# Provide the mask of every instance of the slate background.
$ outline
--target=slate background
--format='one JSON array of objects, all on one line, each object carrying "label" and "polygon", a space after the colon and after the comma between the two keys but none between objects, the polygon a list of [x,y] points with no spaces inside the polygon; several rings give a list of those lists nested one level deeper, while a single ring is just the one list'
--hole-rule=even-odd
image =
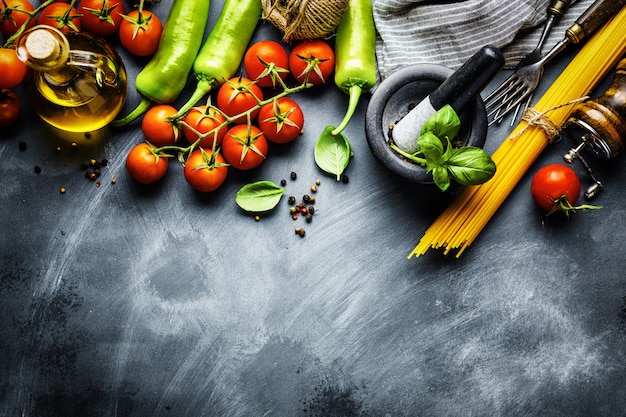
[{"label": "slate background", "polygon": [[[606,187],[595,202],[605,208],[577,213],[570,218],[544,216],[529,198],[530,171],[460,260],[431,250],[422,258],[407,260],[406,256],[451,197],[424,186],[409,185],[383,169],[368,150],[363,127],[366,99],[345,132],[355,149],[345,185],[320,172],[313,161],[313,146],[324,125],[339,123],[347,103],[346,96],[332,86],[310,90],[294,96],[305,110],[305,134],[291,145],[271,147],[268,161],[254,172],[230,172],[225,187],[210,195],[198,194],[185,184],[181,167],[174,163],[163,182],[149,187],[136,185],[124,171],[124,156],[142,138],[138,123],[75,149],[39,121],[26,104],[18,126],[0,131],[0,416],[400,416],[483,415],[624,416],[626,407],[626,280],[623,266],[626,169],[621,159],[609,162],[590,161]],[[277,182],[287,178],[287,195],[301,196],[320,178],[314,222],[292,221],[285,198],[273,213],[257,222],[237,209],[233,195],[245,183],[264,178]],[[79,163],[89,158],[108,159],[99,187],[85,178]],[[550,147],[532,168],[559,161],[571,144],[566,139]],[[492,151],[507,136],[509,125],[492,128],[485,148]],[[131,79],[147,61],[124,56]],[[254,38],[279,38],[274,28],[262,23]],[[562,69],[568,54],[548,68],[547,81]],[[164,0],[153,9],[165,18],[170,1]],[[131,83],[126,111],[139,101]],[[221,1],[211,4],[211,23],[218,17]],[[297,225],[306,228],[305,239],[293,234]],[[297,181],[288,180],[290,171],[297,171]],[[42,166],[42,174],[34,174],[34,165]]]}]

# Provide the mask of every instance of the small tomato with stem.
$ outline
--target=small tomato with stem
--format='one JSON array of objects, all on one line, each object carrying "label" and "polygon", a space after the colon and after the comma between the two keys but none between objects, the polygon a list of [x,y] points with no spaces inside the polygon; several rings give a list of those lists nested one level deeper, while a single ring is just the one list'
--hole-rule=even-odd
[{"label": "small tomato with stem", "polygon": [[186,114],[181,125],[184,134],[189,143],[193,143],[200,139],[198,146],[209,149],[214,149],[221,145],[223,139],[228,129],[224,115],[214,107],[205,105],[201,105],[193,108]]},{"label": "small tomato with stem", "polygon": [[157,15],[147,10],[133,10],[126,15],[122,15],[123,20],[120,24],[119,31],[119,36],[122,46],[130,53],[136,56],[148,56],[154,54],[158,48],[163,28],[162,22]]},{"label": "small tomato with stem", "polygon": [[261,107],[258,116],[258,122],[259,128],[263,131],[266,138],[272,142],[279,143],[285,143],[290,142],[303,133],[304,115],[302,109],[293,99],[286,97],[281,97]]},{"label": "small tomato with stem", "polygon": [[67,3],[57,1],[45,7],[41,12],[38,19],[38,24],[47,25],[59,29],[62,33],[79,32],[82,30],[82,17],[74,7]]},{"label": "small tomato with stem", "polygon": [[213,151],[209,149],[200,148],[193,151],[186,160],[184,167],[184,177],[191,187],[200,192],[211,192],[217,190],[224,183],[227,176],[228,165],[221,154],[217,151]]},{"label": "small tomato with stem", "polygon": [[278,42],[271,40],[263,40],[255,43],[247,49],[243,61],[245,71],[249,78],[256,80],[259,86],[264,87],[274,87],[280,82],[279,78],[284,80],[289,73],[289,61],[288,54],[284,47]]},{"label": "small tomato with stem", "polygon": [[78,11],[82,16],[81,20],[84,30],[97,36],[106,37],[118,33],[120,25],[123,19],[122,15],[126,12],[122,0],[81,0]]},{"label": "small tomato with stem", "polygon": [[[2,0],[0,3],[0,32],[8,37],[13,36],[29,18],[29,13],[35,12],[34,6],[27,0]],[[27,29],[35,25],[36,21],[35,19],[31,19],[27,27]]]},{"label": "small tomato with stem", "polygon": [[289,56],[289,70],[299,83],[310,83],[316,85],[325,83],[333,73],[335,64],[335,55],[331,46],[326,42],[320,39],[315,39],[300,42],[293,47]]},{"label": "small tomato with stem", "polygon": [[168,156],[161,153],[154,146],[144,142],[133,147],[127,156],[126,163],[126,168],[131,177],[136,181],[142,184],[149,184],[157,182],[164,177],[167,172],[169,163]]},{"label": "small tomato with stem", "polygon": [[[217,95],[217,107],[227,116],[231,118],[247,112],[249,112],[250,120],[255,118],[259,110],[258,106],[259,102],[263,101],[263,92],[256,82],[246,77],[241,76],[239,77],[234,77],[226,81],[219,89]],[[233,119],[233,123],[245,123],[248,118],[244,115]]]},{"label": "small tomato with stem", "polygon": [[177,114],[177,109],[171,105],[161,104],[150,108],[143,117],[141,126],[143,134],[150,143],[156,146],[174,145],[178,142],[180,131],[177,121],[171,118]]},{"label": "small tomato with stem", "polygon": [[233,126],[229,129],[224,138],[222,144],[222,152],[226,160],[232,167],[242,170],[249,170],[258,166],[265,160],[268,149],[268,143],[262,131],[257,127],[253,125],[243,124]]},{"label": "small tomato with stem", "polygon": [[531,195],[536,204],[550,215],[555,212],[563,211],[567,217],[569,213],[581,209],[597,209],[601,206],[584,205],[574,206],[578,199],[580,194],[581,186],[579,177],[571,167],[561,164],[549,164],[539,169],[533,177],[531,184]]}]

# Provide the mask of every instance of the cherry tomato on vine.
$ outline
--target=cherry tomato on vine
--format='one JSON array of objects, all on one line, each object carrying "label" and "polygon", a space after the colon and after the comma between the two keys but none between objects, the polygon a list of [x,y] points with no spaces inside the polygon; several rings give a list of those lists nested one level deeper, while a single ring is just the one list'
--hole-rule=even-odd
[{"label": "cherry tomato on vine", "polygon": [[247,170],[252,169],[260,165],[265,159],[268,149],[268,143],[262,131],[254,125],[240,124],[234,126],[229,129],[224,138],[222,144],[222,153],[227,162],[233,167],[242,170]]},{"label": "cherry tomato on vine", "polygon": [[78,13],[82,14],[82,25],[84,30],[94,35],[104,37],[113,35],[117,33],[123,19],[122,15],[126,12],[122,0],[81,0]]},{"label": "cherry tomato on vine", "polygon": [[131,177],[136,181],[142,184],[151,184],[163,178],[168,171],[169,159],[165,156],[160,156],[156,153],[155,148],[149,144],[144,142],[133,147],[127,156],[126,163],[126,168]]},{"label": "cherry tomato on vine", "polygon": [[163,28],[162,22],[157,15],[147,10],[143,10],[140,17],[138,10],[133,10],[124,16],[119,28],[119,36],[122,46],[130,53],[137,56],[146,56],[154,54],[158,47]]},{"label": "cherry tomato on vine", "polygon": [[326,42],[320,39],[319,39],[298,42],[292,49],[289,56],[289,69],[298,82],[302,83],[306,81],[312,84],[317,85],[324,83],[329,79],[334,70],[335,62],[335,55],[331,46]]},{"label": "cherry tomato on vine", "polygon": [[[0,2],[0,18],[2,23],[0,25],[0,32],[8,37],[9,37],[16,33],[19,28],[28,20],[28,12],[34,12],[34,6],[27,0],[5,0]],[[27,27],[28,29],[36,24],[36,19],[32,19]]]},{"label": "cherry tomato on vine", "polygon": [[564,207],[571,206],[578,200],[580,194],[581,186],[579,178],[575,171],[568,166],[561,164],[550,164],[539,169],[534,176],[531,183],[531,192],[533,199],[539,207],[548,212],[555,211],[562,211]]},{"label": "cherry tomato on vine", "polygon": [[169,118],[177,114],[177,109],[171,105],[163,104],[152,106],[144,115],[141,124],[142,131],[148,142],[157,147],[168,145],[172,145],[178,142],[180,130],[176,122],[171,122]]},{"label": "cherry tomato on vine", "polygon": [[[225,117],[218,111],[215,108],[202,105],[190,109],[185,116],[183,120],[182,129],[185,136],[189,143],[193,143],[198,140],[200,136],[215,130],[214,132],[209,134],[200,140],[198,146],[208,149],[213,149],[213,142],[216,141],[215,146],[220,146],[228,128]],[[217,129],[219,125],[223,125],[221,128]]]},{"label": "cherry tomato on vine", "polygon": [[[288,54],[284,47],[278,42],[270,40],[262,40],[249,47],[244,56],[244,66],[246,73],[250,79],[256,80],[259,86],[264,87],[274,87],[279,83],[275,76],[277,76],[284,80],[289,72],[289,63]],[[277,71],[274,75],[271,71],[271,66]]]},{"label": "cherry tomato on vine", "polygon": [[82,18],[76,9],[69,4],[59,1],[57,1],[49,5],[42,10],[38,18],[38,23],[54,27],[65,33],[73,32],[78,32],[82,30]]},{"label": "cherry tomato on vine", "polygon": [[293,99],[286,97],[282,97],[261,107],[258,117],[258,126],[263,131],[266,138],[271,141],[277,143],[286,143],[291,141],[298,137],[302,132],[304,123],[304,114],[300,107]]},{"label": "cherry tomato on vine", "polygon": [[193,151],[188,157],[184,167],[184,176],[187,182],[196,190],[202,192],[209,192],[217,190],[225,181],[227,174],[227,163],[219,152],[213,153],[211,149],[200,148]]},{"label": "cherry tomato on vine", "polygon": [[[226,81],[220,88],[217,94],[217,107],[225,114],[230,117],[234,117],[242,113],[249,111],[257,106],[258,102],[263,100],[263,93],[257,83],[246,77],[235,77]],[[247,120],[245,115],[235,119],[233,123],[246,123]],[[250,120],[254,119],[258,113],[258,108],[250,112]]]},{"label": "cherry tomato on vine", "polygon": [[12,89],[21,84],[25,77],[27,70],[26,65],[18,57],[15,48],[4,48],[0,47],[0,89]]},{"label": "cherry tomato on vine", "polygon": [[12,91],[8,90],[3,90],[5,91],[0,91],[0,127],[7,127],[12,125],[18,120],[21,110],[21,102],[18,96]]}]

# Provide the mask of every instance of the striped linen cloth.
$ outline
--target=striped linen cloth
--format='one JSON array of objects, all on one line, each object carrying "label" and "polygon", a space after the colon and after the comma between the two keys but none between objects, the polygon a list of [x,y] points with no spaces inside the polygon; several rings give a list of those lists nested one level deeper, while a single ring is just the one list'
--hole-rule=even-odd
[{"label": "striped linen cloth", "polygon": [[[505,68],[513,68],[520,59],[535,48],[539,40],[547,16],[546,11],[551,0],[452,0],[445,1],[420,0],[373,0],[374,19],[378,35],[376,50],[378,64],[379,78],[384,79],[393,72],[407,65],[418,63],[434,63],[456,69],[478,50],[488,44],[501,48],[506,60]],[[544,45],[544,53],[564,37],[566,29],[592,4],[594,0],[573,0],[564,15],[553,28]]]}]

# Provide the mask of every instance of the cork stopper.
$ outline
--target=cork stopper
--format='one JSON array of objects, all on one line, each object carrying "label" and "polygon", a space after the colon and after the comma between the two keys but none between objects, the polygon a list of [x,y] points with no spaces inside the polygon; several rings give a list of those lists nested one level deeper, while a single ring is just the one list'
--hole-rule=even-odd
[{"label": "cork stopper", "polygon": [[58,69],[66,65],[69,55],[69,44],[67,38],[58,30],[52,27],[43,25],[38,25],[25,32],[17,39],[16,48],[18,58],[24,62],[30,67],[36,70],[43,71],[49,71]]},{"label": "cork stopper", "polygon": [[60,52],[60,46],[58,41],[54,35],[51,32],[41,29],[32,32],[26,39],[24,46],[26,51],[31,58],[40,61],[48,61],[55,60]]}]

